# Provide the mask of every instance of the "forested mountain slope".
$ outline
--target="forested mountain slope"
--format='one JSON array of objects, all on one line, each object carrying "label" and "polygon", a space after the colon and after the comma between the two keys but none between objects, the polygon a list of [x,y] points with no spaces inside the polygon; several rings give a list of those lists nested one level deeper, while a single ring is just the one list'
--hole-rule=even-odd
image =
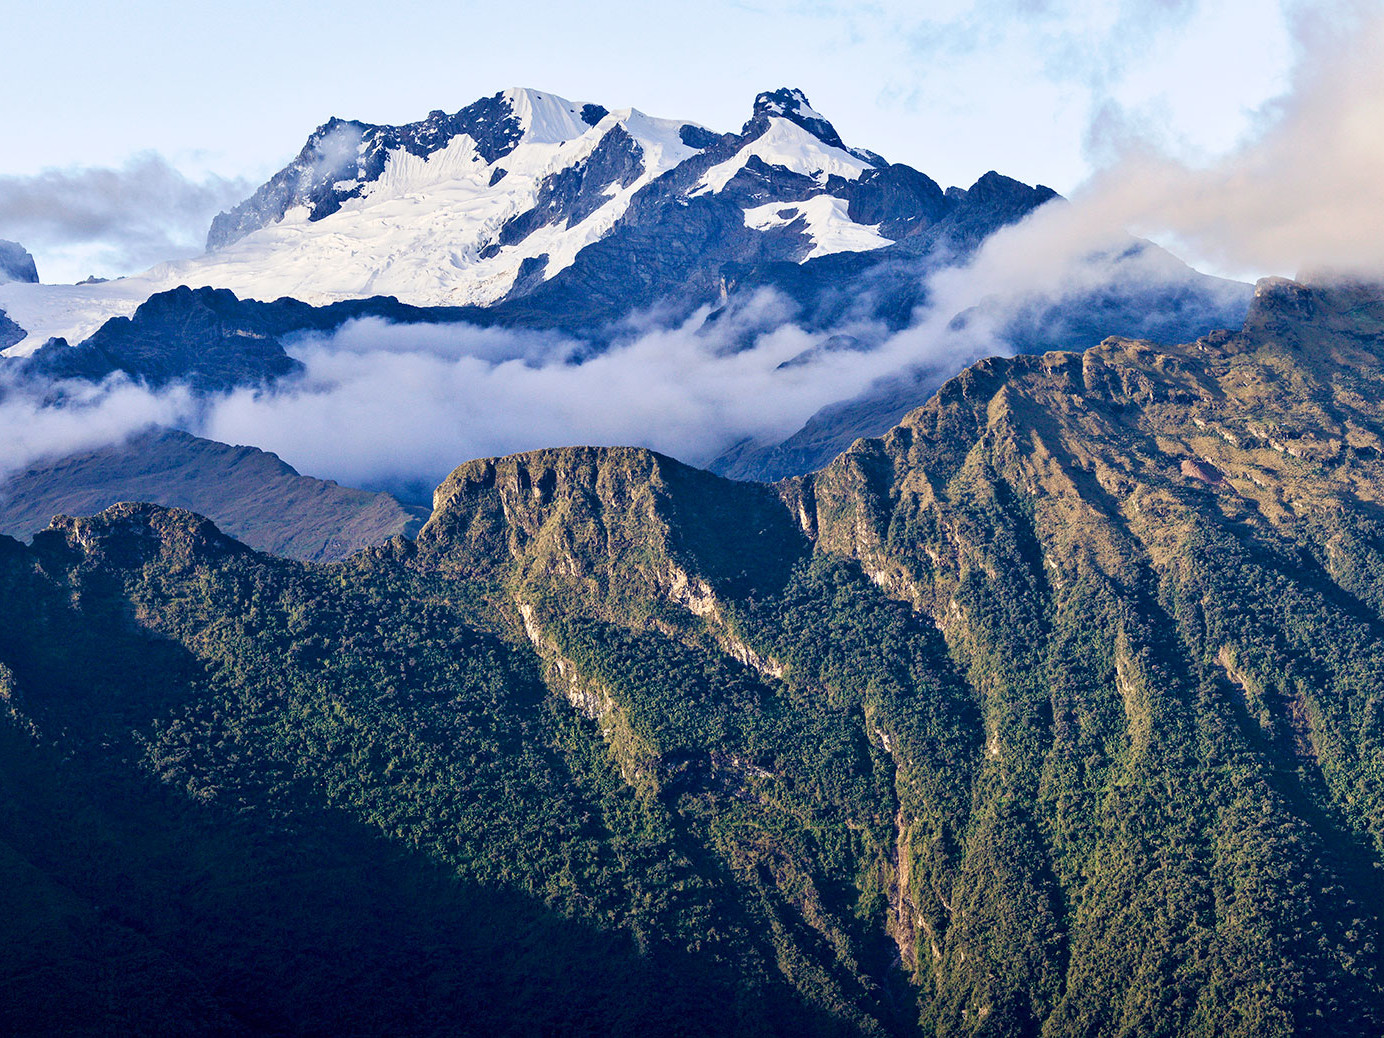
[{"label": "forested mountain slope", "polygon": [[1263,282],[1244,330],[1169,349],[1133,341],[975,365],[881,440],[862,440],[821,472],[772,487],[727,481],[642,450],[573,448],[467,463],[438,488],[433,517],[418,535],[331,566],[256,555],[193,514],[135,505],[56,523],[29,547],[0,539],[0,899],[7,958],[0,976],[0,1014],[9,1029],[287,1032],[898,1034],[1378,1034],[1381,1020],[1384,575],[1384,297],[1376,289]]}]

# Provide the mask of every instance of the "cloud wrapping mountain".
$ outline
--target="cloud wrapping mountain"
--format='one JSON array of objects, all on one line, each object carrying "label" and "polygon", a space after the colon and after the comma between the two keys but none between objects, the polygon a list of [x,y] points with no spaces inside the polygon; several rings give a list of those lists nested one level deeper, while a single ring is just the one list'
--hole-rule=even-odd
[{"label": "cloud wrapping mountain", "polygon": [[[777,444],[844,404],[867,409],[876,428],[847,422],[787,468],[740,465],[739,473],[769,479],[821,463],[861,433],[881,431],[952,374],[980,356],[1089,346],[1110,333],[1174,340],[1239,322],[1248,288],[1199,277],[1168,254],[1127,237],[1127,222],[1177,219],[1241,240],[1248,255],[1271,241],[1303,243],[1274,231],[1295,217],[1265,210],[1281,182],[1250,183],[1240,209],[1217,197],[1215,180],[1245,179],[1231,168],[1170,173],[1126,150],[1115,173],[1069,204],[992,172],[965,191],[945,191],[924,175],[845,144],[800,91],[762,93],[741,133],[724,135],[626,110],[614,113],[533,91],[510,91],[400,128],[331,121],[313,135],[297,159],[215,224],[216,250],[202,261],[160,268],[164,279],[189,272],[264,279],[274,295],[300,273],[329,298],[338,269],[324,259],[347,249],[364,266],[349,298],[377,285],[370,264],[407,285],[439,268],[481,287],[489,309],[452,312],[443,323],[394,323],[375,317],[314,327],[283,340],[302,369],[284,360],[274,385],[212,381],[212,395],[191,396],[162,368],[154,392],[118,379],[78,390],[14,386],[0,409],[0,426],[26,430],[11,438],[10,467],[74,442],[68,419],[85,412],[101,434],[117,437],[153,421],[272,450],[304,472],[366,486],[430,485],[462,459],[567,443],[644,445],[705,465],[736,449]],[[1362,73],[1368,38],[1342,72],[1305,60],[1294,99],[1241,161],[1266,163],[1307,127],[1328,142],[1346,138],[1322,113],[1352,93],[1350,69]],[[263,341],[278,351],[276,333],[226,325],[214,314],[198,341]],[[474,239],[443,255],[432,222],[460,219]],[[160,164],[151,158],[142,190],[160,182]],[[185,194],[186,212],[211,198],[202,189]],[[1349,230],[1322,220],[1320,243]],[[421,245],[398,252],[405,225]],[[383,238],[353,232],[381,220]],[[169,300],[168,326],[178,326],[177,300]],[[180,355],[195,356],[197,342],[178,342]],[[1369,153],[1368,134],[1348,139]],[[280,268],[259,263],[269,249]],[[87,223],[105,228],[94,206]],[[111,200],[121,192],[98,177]]]},{"label": "cloud wrapping mountain", "polygon": [[[554,331],[453,324],[395,324],[373,318],[350,321],[331,333],[301,335],[287,345],[304,372],[268,388],[247,387],[200,397],[179,386],[155,392],[118,377],[96,386],[64,383],[59,390],[19,383],[0,402],[0,432],[11,445],[4,462],[13,469],[36,457],[117,439],[152,423],[171,425],[227,443],[251,443],[274,452],[303,472],[365,487],[430,487],[461,460],[561,444],[634,444],[704,465],[741,441],[776,443],[826,406],[860,395],[879,382],[927,374],[935,384],[981,356],[1012,353],[1013,323],[1021,314],[1080,298],[1103,285],[1142,285],[1155,294],[1185,283],[1187,270],[1161,250],[1130,248],[1129,238],[1110,236],[1099,250],[1060,205],[993,236],[968,265],[938,271],[923,288],[929,301],[901,331],[867,319],[812,330],[793,321],[793,302],[768,288],[754,293],[709,322],[705,308],[688,319],[670,322],[654,311],[631,317],[609,348],[594,356],[580,339]],[[1244,287],[1227,283],[1223,290],[1231,302]]]},{"label": "cloud wrapping mountain", "polygon": [[197,408],[193,395],[180,385],[156,393],[119,375],[95,384],[80,380],[38,384],[25,380],[0,380],[0,440],[6,447],[0,454],[0,479],[38,459],[59,456],[123,441],[135,432],[153,426],[185,426],[196,421]]}]

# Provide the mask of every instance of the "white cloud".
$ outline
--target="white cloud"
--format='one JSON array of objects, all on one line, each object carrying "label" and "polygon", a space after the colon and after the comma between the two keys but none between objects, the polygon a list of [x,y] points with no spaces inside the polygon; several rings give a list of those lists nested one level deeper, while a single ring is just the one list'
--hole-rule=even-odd
[{"label": "white cloud", "polygon": [[194,422],[198,407],[190,394],[180,386],[157,394],[118,375],[99,384],[77,381],[38,385],[26,382],[0,384],[0,443],[5,444],[0,454],[0,479],[40,458],[66,455],[122,441],[139,430],[152,426],[188,425]]},{"label": "white cloud", "polygon": [[198,182],[188,178],[157,154],[148,152],[133,157],[121,168],[81,167],[45,170],[33,175],[0,176],[0,236],[23,243],[37,257],[40,276],[46,281],[71,281],[90,273],[121,274],[172,258],[200,253],[212,216],[248,195],[252,187],[247,181],[209,176]]},{"label": "white cloud", "polygon": [[[715,321],[705,322],[705,310],[672,327],[650,314],[627,322],[623,337],[602,354],[590,357],[584,344],[553,333],[449,325],[392,325],[374,318],[350,322],[329,335],[307,335],[290,344],[306,373],[270,391],[242,390],[196,401],[180,388],[156,394],[117,378],[97,387],[75,383],[58,387],[62,406],[53,405],[54,387],[13,386],[0,400],[0,473],[46,454],[61,454],[121,438],[151,423],[174,425],[223,442],[252,444],[275,452],[304,473],[370,487],[434,484],[469,458],[572,444],[639,444],[703,465],[743,439],[778,443],[824,406],[856,396],[879,380],[923,370],[947,377],[979,357],[1011,351],[1004,338],[1006,321],[1023,308],[1076,298],[1101,286],[1179,284],[1189,275],[1186,268],[1158,250],[1131,251],[1128,237],[1090,219],[1091,211],[1056,203],[992,237],[968,266],[943,270],[928,281],[929,305],[900,333],[866,321],[812,333],[789,321],[792,308],[781,298],[763,291]],[[868,351],[813,349],[840,334],[869,347]]]},{"label": "white cloud", "polygon": [[[362,486],[435,481],[464,459],[570,444],[634,444],[704,464],[744,438],[770,443],[785,439],[822,407],[860,394],[877,380],[922,369],[949,376],[981,356],[1008,352],[1004,324],[1019,307],[1075,298],[1100,286],[1179,283],[1189,275],[1185,267],[1157,250],[1130,252],[1124,235],[1094,235],[1078,213],[1059,205],[995,236],[970,266],[942,271],[930,281],[931,304],[907,330],[894,334],[865,323],[813,334],[783,320],[783,302],[764,292],[727,318],[703,325],[704,312],[675,327],[648,326],[598,356],[574,364],[581,348],[550,335],[455,326],[392,326],[376,321],[355,321],[329,336],[300,339],[293,352],[307,367],[302,381],[272,392],[241,390],[214,402],[198,431],[218,440],[257,443],[305,471]],[[812,350],[830,335],[847,334],[872,347],[868,352]]]},{"label": "white cloud", "polygon": [[1093,138],[1107,163],[1072,199],[1092,223],[1126,227],[1164,242],[1199,265],[1240,275],[1283,274],[1328,270],[1375,275],[1384,273],[1384,96],[1384,13],[1374,7],[1333,5],[1300,13],[1294,25],[1301,52],[1289,93],[1266,107],[1259,117],[1259,132],[1222,156],[1198,165],[1180,160],[1151,141],[1143,123],[1113,109],[1093,129]]}]

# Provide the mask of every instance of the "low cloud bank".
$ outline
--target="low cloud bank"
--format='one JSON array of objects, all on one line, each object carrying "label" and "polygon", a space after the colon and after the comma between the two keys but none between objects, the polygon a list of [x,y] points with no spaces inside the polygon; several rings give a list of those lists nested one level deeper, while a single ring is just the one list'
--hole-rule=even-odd
[{"label": "low cloud bank", "polygon": [[178,387],[155,393],[122,377],[112,377],[99,384],[74,380],[40,385],[25,381],[0,381],[0,443],[5,444],[0,454],[0,479],[41,458],[64,456],[123,441],[132,434],[150,426],[184,426],[196,423],[199,405],[186,389]]},{"label": "low cloud bank", "polygon": [[[868,322],[814,333],[776,318],[785,302],[765,291],[715,322],[705,323],[705,311],[676,326],[643,328],[596,357],[578,361],[582,345],[553,335],[451,326],[394,326],[372,319],[352,322],[331,335],[301,338],[291,349],[307,370],[300,382],[271,392],[240,390],[218,400],[208,410],[199,431],[217,440],[260,444],[305,471],[357,485],[384,486],[410,480],[433,483],[464,459],[572,444],[645,446],[704,465],[740,441],[779,443],[826,405],[856,397],[877,381],[921,370],[948,376],[983,356],[1008,353],[1007,324],[1025,307],[1057,305],[1109,285],[1169,286],[1186,284],[1192,272],[1159,249],[1136,250],[1123,234],[1096,240],[1060,205],[1050,214],[999,233],[967,267],[943,270],[929,280],[929,303],[901,333]],[[843,336],[861,348],[838,348]],[[1244,288],[1227,286],[1227,299]]]},{"label": "low cloud bank", "polygon": [[587,356],[587,344],[552,333],[450,325],[393,325],[375,318],[352,321],[329,335],[307,335],[289,345],[305,366],[304,374],[271,390],[245,390],[196,399],[183,390],[154,393],[117,378],[98,387],[64,386],[61,406],[53,405],[53,390],[13,385],[0,402],[0,435],[7,444],[0,468],[12,470],[43,454],[58,454],[120,438],[150,424],[173,425],[223,442],[248,443],[273,451],[304,473],[365,487],[431,486],[468,458],[573,444],[645,446],[703,465],[743,440],[779,443],[824,406],[856,396],[879,380],[920,371],[949,375],[982,356],[1011,352],[1006,329],[1015,314],[1037,305],[1052,306],[1107,285],[1183,285],[1192,272],[1158,249],[1136,249],[1125,235],[1092,236],[1069,207],[1059,204],[993,237],[969,265],[940,271],[928,281],[928,305],[903,332],[866,321],[812,333],[787,320],[792,305],[766,290],[709,323],[705,311],[669,326],[650,316],[628,323],[626,334],[601,355]]}]

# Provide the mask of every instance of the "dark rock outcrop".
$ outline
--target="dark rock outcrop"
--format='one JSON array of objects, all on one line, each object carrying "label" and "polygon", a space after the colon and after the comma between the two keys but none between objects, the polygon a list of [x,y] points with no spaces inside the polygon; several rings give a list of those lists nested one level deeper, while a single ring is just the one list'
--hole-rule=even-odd
[{"label": "dark rock outcrop", "polygon": [[8,316],[4,311],[0,309],[0,352],[23,340],[27,334],[25,330]]},{"label": "dark rock outcrop", "polygon": [[38,283],[39,278],[34,258],[23,246],[16,242],[0,239],[0,283],[16,281],[26,283]]}]

